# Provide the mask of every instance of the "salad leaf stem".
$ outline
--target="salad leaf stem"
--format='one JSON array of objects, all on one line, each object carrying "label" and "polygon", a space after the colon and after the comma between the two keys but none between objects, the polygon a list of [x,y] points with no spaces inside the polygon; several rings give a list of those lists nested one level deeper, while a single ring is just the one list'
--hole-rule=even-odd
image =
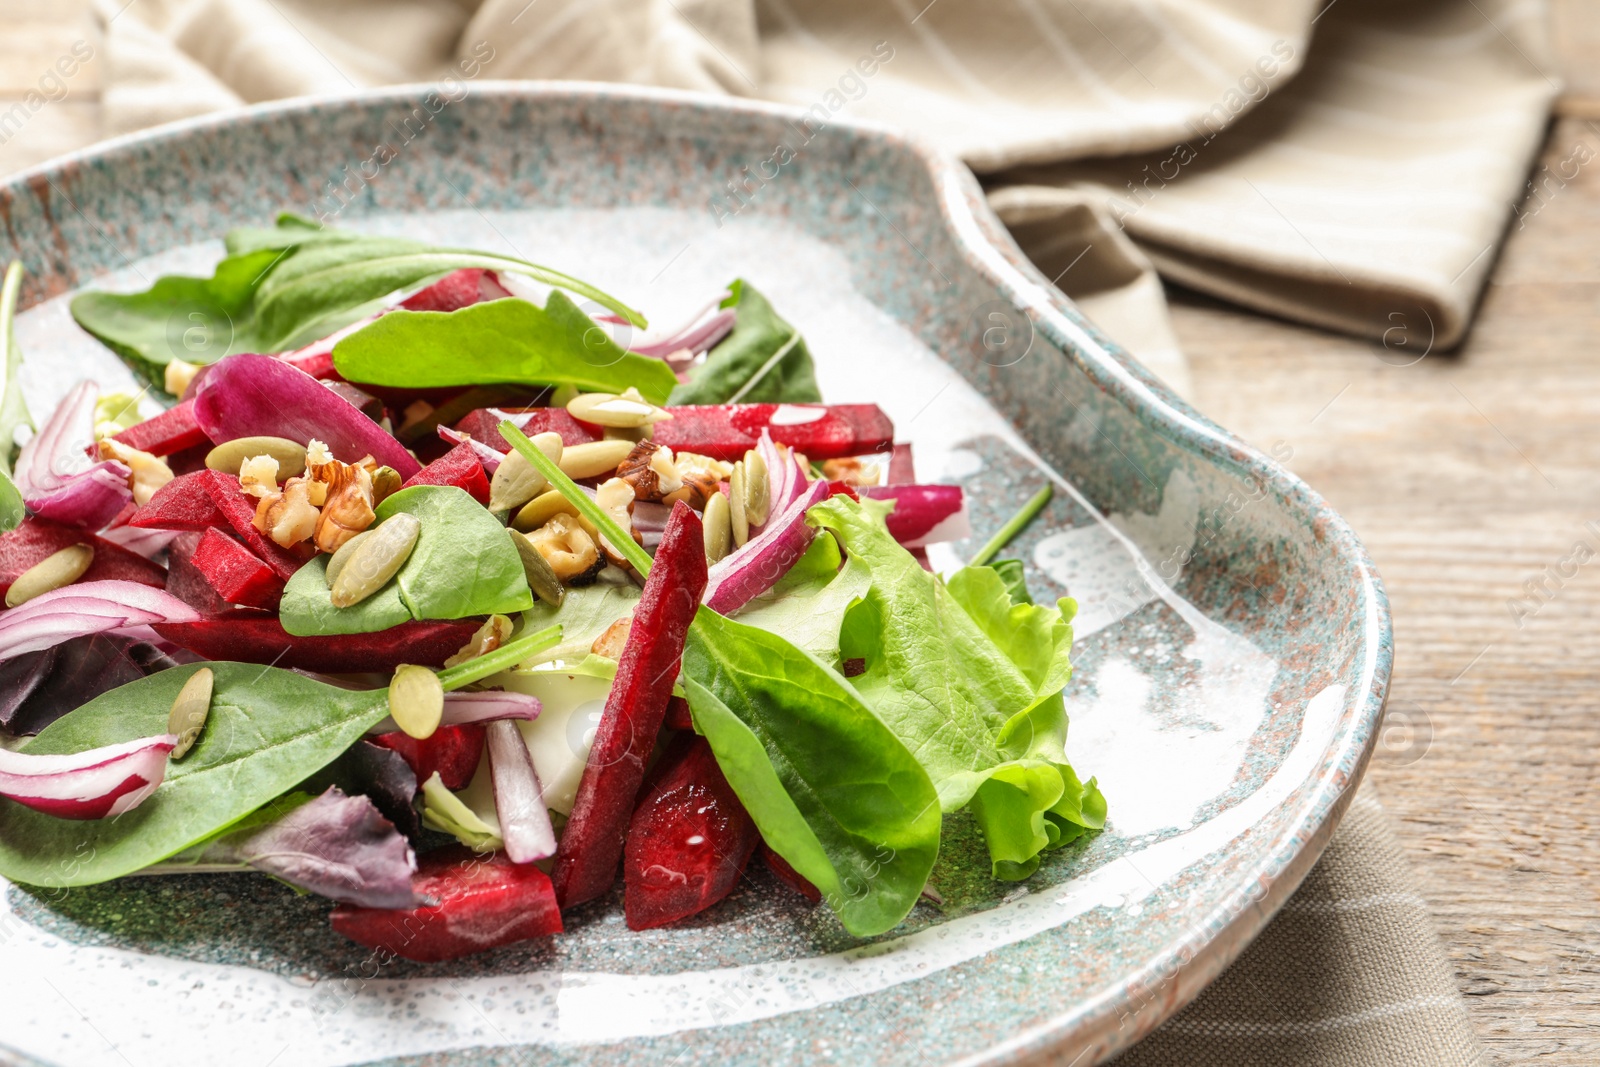
[{"label": "salad leaf stem", "polygon": [[604,510],[552,461],[539,450],[523,432],[508,420],[500,423],[498,429],[507,442],[542,474],[553,488],[560,492],[583,516],[594,524],[604,538],[634,566],[641,576],[647,577],[653,560],[648,552],[634,541]]},{"label": "salad leaf stem", "polygon": [[983,566],[1020,533],[1053,498],[1053,486],[1048,482],[1027,501],[1022,507],[970,560],[970,566]]},{"label": "salad leaf stem", "polygon": [[442,687],[447,692],[458,689],[521,663],[533,655],[553,647],[559,643],[563,628],[559,625],[555,625],[520,637],[493,651],[453,667],[440,671],[438,677]]}]

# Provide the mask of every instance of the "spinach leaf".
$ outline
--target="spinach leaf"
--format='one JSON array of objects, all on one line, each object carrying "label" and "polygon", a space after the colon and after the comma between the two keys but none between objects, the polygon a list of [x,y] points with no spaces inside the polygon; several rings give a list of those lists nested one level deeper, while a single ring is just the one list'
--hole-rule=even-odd
[{"label": "spinach leaf", "polygon": [[17,428],[23,425],[34,426],[22,394],[19,374],[22,361],[22,353],[15,337],[14,324],[23,271],[20,261],[13,261],[5,272],[4,281],[0,285],[0,345],[4,349],[0,364],[0,417],[0,532],[8,531],[18,526],[26,514],[20,492],[12,480],[12,454],[16,447],[15,436]]},{"label": "spinach leaf", "polygon": [[734,329],[708,353],[705,363],[692,373],[689,381],[673,389],[669,403],[676,405],[699,405],[744,402],[820,402],[822,398],[815,380],[812,358],[798,331],[775,313],[767,299],[742,278],[731,285],[732,293],[721,305],[736,308]]},{"label": "spinach leaf", "polygon": [[375,510],[378,522],[405,511],[417,517],[422,527],[416,545],[395,579],[402,601],[415,619],[452,619],[496,613],[513,614],[531,608],[533,600],[521,562],[505,528],[465,491],[455,486],[417,485],[387,497]]},{"label": "spinach leaf", "polygon": [[283,214],[272,229],[247,228],[230,232],[225,242],[228,252],[211,277],[165,276],[144,292],[121,294],[94,292],[75,297],[70,308],[76,321],[159,388],[164,365],[177,357],[193,363],[210,363],[234,352],[274,352],[294,348],[329,334],[377,309],[383,297],[461,268],[477,267],[522,274],[598,302],[642,327],[644,320],[638,313],[597,288],[568,275],[512,257],[463,249],[439,248],[413,240],[321,228],[310,220]]},{"label": "spinach leaf", "polygon": [[334,364],[343,377],[356,383],[423,388],[509,383],[540,385],[571,385],[588,390],[620,392],[631,385],[652,402],[663,403],[678,381],[664,361],[627,352],[560,290],[552,290],[544,308],[522,299],[504,299],[476,304],[450,312],[393,311],[341,341],[333,349]]},{"label": "spinach leaf", "polygon": [[347,691],[286,670],[241,663],[210,662],[169,669],[106,693],[54,723],[23,748],[29,753],[64,754],[164,733],[172,704],[186,679],[202,665],[216,674],[209,718],[196,745],[182,761],[170,763],[163,783],[146,802],[118,818],[90,821],[58,819],[0,798],[0,875],[13,881],[44,886],[88,885],[125,875],[162,860],[237,822],[338,756],[388,713],[385,691]]},{"label": "spinach leaf", "polygon": [[784,639],[701,608],[690,630],[683,660],[682,677],[697,730],[708,738],[721,769],[756,823],[765,841],[820,890],[847,930],[857,937],[877,936],[899,924],[916,904],[937,855],[941,825],[937,795],[924,769],[836,672]]},{"label": "spinach leaf", "polygon": [[413,616],[401,598],[399,585],[393,580],[357,604],[343,608],[333,607],[325,570],[330,556],[318,555],[299,568],[286,584],[279,608],[280,621],[287,633],[296,636],[352,634],[382,631],[411,620]]},{"label": "spinach leaf", "polygon": [[1104,803],[1094,782],[1080,783],[1065,757],[1067,723],[1061,690],[1070,677],[1071,619],[1076,603],[1064,598],[1056,609],[1013,602],[1002,577],[990,567],[965,567],[947,584],[925,570],[889,534],[883,520],[890,505],[837,497],[811,509],[808,520],[836,534],[851,557],[871,571],[870,592],[846,613],[840,641],[843,658],[863,660],[866,670],[852,682],[865,700],[926,767],[947,813],[971,803],[988,842],[997,878],[1025,878],[1037,865],[1039,852],[1103,824]]}]

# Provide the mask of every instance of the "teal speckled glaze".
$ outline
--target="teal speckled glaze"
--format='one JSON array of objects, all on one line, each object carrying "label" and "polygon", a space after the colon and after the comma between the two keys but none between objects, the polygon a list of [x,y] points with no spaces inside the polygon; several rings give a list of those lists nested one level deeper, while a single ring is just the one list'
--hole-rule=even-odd
[{"label": "teal speckled glaze", "polygon": [[[729,900],[675,928],[629,933],[616,895],[571,913],[568,934],[438,966],[378,961],[328,930],[328,903],[243,875],[132,879],[106,886],[50,891],[0,884],[0,970],[14,978],[0,1035],[19,1063],[550,1064],[716,1063],[729,1065],[1102,1063],[1191,1000],[1259,931],[1318,857],[1363,772],[1382,712],[1392,655],[1388,608],[1372,562],[1343,520],[1282,466],[1193,411],[1091,324],[1022,257],[962,165],[888,130],[840,122],[818,130],[787,109],[686,94],[572,84],[482,83],[430,115],[424,87],[262,107],[149,131],[25,173],[0,189],[0,241],[29,268],[18,335],[28,355],[24,385],[36,411],[83,375],[125,388],[126,371],[70,323],[64,298],[86,287],[141,288],[163,271],[206,272],[225,230],[292,209],[343,225],[519,253],[590,279],[672,328],[738,274],[752,279],[806,335],[830,401],[880,401],[916,450],[920,479],[962,483],[970,501],[972,537],[930,550],[940,569],[965,558],[1044,482],[1056,484],[1054,502],[1003,554],[1023,559],[1033,595],[1078,599],[1068,751],[1081,773],[1098,775],[1111,807],[1107,830],[1057,852],[1024,884],[992,882],[971,823],[951,816],[930,898],[892,933],[862,944],[755,865]],[[179,355],[186,329],[226,329],[179,312],[171,334]]]}]

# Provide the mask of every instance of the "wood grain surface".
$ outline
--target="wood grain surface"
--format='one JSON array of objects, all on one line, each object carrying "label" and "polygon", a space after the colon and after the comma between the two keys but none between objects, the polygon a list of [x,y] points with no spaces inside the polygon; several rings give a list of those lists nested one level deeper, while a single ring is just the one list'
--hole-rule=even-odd
[{"label": "wood grain surface", "polygon": [[[1479,1033],[1498,1062],[1584,1065],[1600,1063],[1600,635],[1600,121],[1600,6],[1592,0],[1553,0],[1557,55],[1567,84],[1541,163],[1530,176],[1540,191],[1520,205],[1470,339],[1455,353],[1398,351],[1248,314],[1186,292],[1172,292],[1176,331],[1192,363],[1197,405],[1258,445],[1284,440],[1295,449],[1290,466],[1331,500],[1364,538],[1381,570],[1394,606],[1397,652],[1389,725],[1372,775],[1416,866]],[[93,142],[99,135],[100,46],[84,0],[0,0],[0,116],[12,109],[78,39],[88,41],[98,56],[67,81],[67,96],[39,107],[15,132],[0,125],[0,174]],[[1578,156],[1591,160],[1565,181],[1559,164]]]}]

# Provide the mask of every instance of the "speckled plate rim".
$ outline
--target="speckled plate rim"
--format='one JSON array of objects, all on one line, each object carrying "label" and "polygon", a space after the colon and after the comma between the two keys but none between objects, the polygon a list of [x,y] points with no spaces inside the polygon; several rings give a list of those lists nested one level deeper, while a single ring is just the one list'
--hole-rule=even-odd
[{"label": "speckled plate rim", "polygon": [[[983,1052],[955,1062],[961,1067],[995,1067],[1040,1061],[1065,1044],[1092,1047],[1099,1063],[1141,1038],[1183,1008],[1244,950],[1302,881],[1325,847],[1352,798],[1371,754],[1385,706],[1394,653],[1389,604],[1376,568],[1355,532],[1325,500],[1294,474],[1196,410],[1093,324],[1026,257],[987,203],[977,179],[966,165],[916,136],[877,123],[835,117],[829,124],[905,151],[925,169],[937,196],[939,211],[965,263],[1004,294],[1090,380],[1149,430],[1179,447],[1272,490],[1287,504],[1298,508],[1354,566],[1360,582],[1355,611],[1361,618],[1364,657],[1350,690],[1363,695],[1345,707],[1317,769],[1273,820],[1282,829],[1209,915],[1197,917],[1186,936],[1167,943],[1105,993],[1077,1004]],[[417,84],[274,101],[178,121],[112,138],[0,179],[0,209],[23,189],[83,163],[109,160],[130,147],[178,141],[204,131],[251,123],[264,117],[360,104],[409,102],[433,86]],[[592,82],[484,80],[471,85],[471,95],[530,99],[615,99],[795,121],[805,113],[800,108],[688,91]],[[0,1046],[0,1065],[31,1063]],[[25,285],[23,310],[42,299],[35,289]],[[1135,998],[1136,991],[1157,989],[1160,995]]]}]

